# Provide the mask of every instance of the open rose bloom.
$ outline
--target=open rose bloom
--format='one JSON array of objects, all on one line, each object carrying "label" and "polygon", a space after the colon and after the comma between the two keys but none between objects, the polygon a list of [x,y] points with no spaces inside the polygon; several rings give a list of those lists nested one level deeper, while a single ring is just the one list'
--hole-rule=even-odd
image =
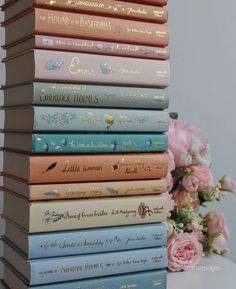
[{"label": "open rose bloom", "polygon": [[227,251],[227,242],[229,239],[229,233],[223,213],[219,212],[211,212],[204,216],[200,213],[201,206],[206,206],[208,202],[215,202],[220,200],[236,189],[236,184],[233,180],[226,176],[222,177],[215,185],[211,170],[211,155],[209,145],[201,135],[199,129],[187,124],[180,120],[172,120],[168,134],[169,140],[169,170],[167,180],[167,186],[169,191],[168,198],[168,206],[169,216],[167,221],[168,233],[168,247],[169,269],[172,271],[190,270],[198,265],[203,255],[213,252],[219,254],[225,254]]}]

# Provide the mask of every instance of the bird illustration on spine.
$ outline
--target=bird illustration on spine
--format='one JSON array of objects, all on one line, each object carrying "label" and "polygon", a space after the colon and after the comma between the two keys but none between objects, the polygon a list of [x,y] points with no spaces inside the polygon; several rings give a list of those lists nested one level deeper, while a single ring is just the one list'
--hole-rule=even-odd
[{"label": "bird illustration on spine", "polygon": [[42,41],[43,45],[47,46],[48,47],[53,47],[54,45],[54,40],[49,38],[43,38]]},{"label": "bird illustration on spine", "polygon": [[63,61],[59,61],[59,59],[55,57],[52,57],[54,58],[50,58],[52,59],[50,60],[45,64],[45,68],[48,70],[52,70],[55,71],[60,69],[64,63]]},{"label": "bird illustration on spine", "polygon": [[48,197],[56,197],[54,198],[61,196],[59,195],[61,194],[56,191],[49,191],[43,194]]},{"label": "bird illustration on spine", "polygon": [[103,63],[100,63],[100,68],[103,75],[107,75],[114,72],[114,68],[112,66],[105,62],[101,62]]},{"label": "bird illustration on spine", "polygon": [[112,142],[111,146],[114,151],[115,151],[117,146],[117,142],[115,140],[113,141]]},{"label": "bird illustration on spine", "polygon": [[113,195],[116,195],[120,192],[118,190],[112,187],[107,187],[107,191]]}]

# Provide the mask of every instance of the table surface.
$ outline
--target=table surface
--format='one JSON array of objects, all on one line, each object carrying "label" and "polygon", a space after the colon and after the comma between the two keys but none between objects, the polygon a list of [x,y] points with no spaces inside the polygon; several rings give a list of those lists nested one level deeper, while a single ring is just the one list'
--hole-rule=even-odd
[{"label": "table surface", "polygon": [[195,269],[189,272],[171,273],[168,274],[168,289],[236,289],[236,265],[227,259],[223,257],[217,255],[213,255],[208,257],[203,258],[201,264]]}]

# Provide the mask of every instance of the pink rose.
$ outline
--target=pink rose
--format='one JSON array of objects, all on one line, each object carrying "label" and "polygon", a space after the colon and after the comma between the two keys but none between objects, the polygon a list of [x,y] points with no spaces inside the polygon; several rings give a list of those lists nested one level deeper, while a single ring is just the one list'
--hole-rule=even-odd
[{"label": "pink rose", "polygon": [[198,166],[193,166],[192,169],[193,172],[192,173],[194,177],[198,179],[199,182],[198,191],[202,191],[206,190],[210,187],[213,186],[213,178],[212,174],[210,170],[207,166],[203,165],[196,165]]},{"label": "pink rose", "polygon": [[218,252],[216,253],[221,254],[227,252],[227,240],[225,238],[223,234],[220,234],[216,236],[213,240],[211,246],[213,251]]},{"label": "pink rose", "polygon": [[228,192],[233,192],[236,188],[236,182],[234,181],[230,178],[226,176],[225,176],[222,181],[222,186],[221,190],[230,191]]},{"label": "pink rose", "polygon": [[201,259],[203,253],[203,249],[201,244],[198,240],[198,236],[194,233],[188,234],[190,233],[183,233],[185,234],[180,234],[171,238],[168,242],[167,248],[168,250],[168,268],[172,271],[182,271],[182,270],[186,271],[198,265]]},{"label": "pink rose", "polygon": [[189,210],[197,212],[200,208],[200,201],[196,192],[189,192],[185,190],[182,186],[180,186],[173,192],[173,196],[174,198],[178,209],[180,210],[183,208],[188,208]]},{"label": "pink rose", "polygon": [[206,223],[208,228],[208,235],[210,236],[213,234],[222,233],[225,239],[228,240],[229,240],[229,232],[228,228],[226,224],[225,218],[222,212],[214,211],[210,212],[205,216]]},{"label": "pink rose", "polygon": [[200,182],[199,179],[194,176],[190,175],[185,175],[182,181],[182,185],[187,191],[191,192],[195,192],[199,189],[198,188]]},{"label": "pink rose", "polygon": [[174,171],[176,166],[175,165],[174,156],[171,150],[168,150],[168,169],[170,172]]},{"label": "pink rose", "polygon": [[172,120],[170,124],[169,131],[168,130],[169,144],[169,148],[173,154],[174,156],[175,163],[177,167],[180,167],[187,164],[191,164],[191,160],[186,161],[188,160],[183,161],[183,156],[188,156],[188,153],[191,147],[194,140],[198,137],[200,132],[199,129],[187,124],[180,120]]},{"label": "pink rose", "polygon": [[167,194],[167,211],[169,212],[174,210],[175,204],[174,200],[172,199],[172,195],[168,193]]},{"label": "pink rose", "polygon": [[168,221],[166,222],[167,230],[167,235],[168,239],[172,236],[174,232],[174,228],[172,223]]},{"label": "pink rose", "polygon": [[167,191],[170,192],[173,187],[173,178],[171,172],[168,172],[167,175],[166,179],[167,185]]}]

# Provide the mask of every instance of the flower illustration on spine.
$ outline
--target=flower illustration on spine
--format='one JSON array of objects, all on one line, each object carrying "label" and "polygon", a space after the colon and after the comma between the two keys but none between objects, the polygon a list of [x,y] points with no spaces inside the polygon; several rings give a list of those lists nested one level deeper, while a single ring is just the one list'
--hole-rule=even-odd
[{"label": "flower illustration on spine", "polygon": [[64,62],[58,60],[60,59],[56,58],[53,57],[52,59],[48,61],[45,65],[45,67],[47,70],[51,70],[55,71],[60,69],[62,66]]},{"label": "flower illustration on spine", "polygon": [[114,68],[112,68],[112,66],[105,62],[101,62],[103,63],[100,63],[100,68],[102,72],[102,74],[107,75],[114,72]]},{"label": "flower illustration on spine", "polygon": [[145,203],[141,203],[139,207],[138,208],[138,212],[141,218],[145,218],[147,214],[150,216],[154,213],[153,212],[149,207],[150,206],[146,206]]},{"label": "flower illustration on spine", "polygon": [[107,124],[107,129],[108,129],[114,124],[115,120],[115,118],[111,115],[107,114],[106,116],[105,114],[105,120],[108,125]]}]

